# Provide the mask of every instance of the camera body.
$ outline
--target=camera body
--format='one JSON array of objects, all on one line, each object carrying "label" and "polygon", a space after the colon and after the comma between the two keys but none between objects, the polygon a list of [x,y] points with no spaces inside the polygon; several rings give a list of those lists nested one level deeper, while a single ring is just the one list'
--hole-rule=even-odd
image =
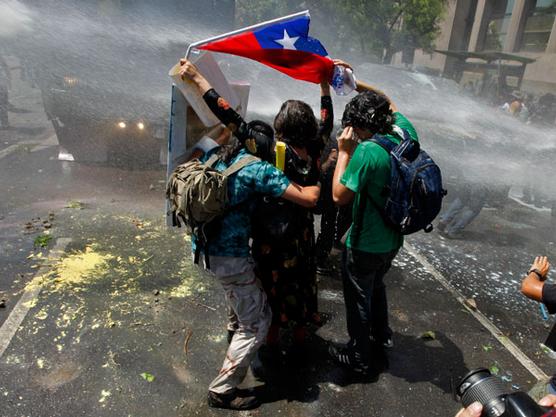
[{"label": "camera body", "polygon": [[488,369],[480,368],[471,371],[463,378],[457,388],[457,393],[465,407],[476,401],[480,402],[483,406],[482,417],[556,417],[556,409],[542,407],[535,402],[530,396],[523,392],[517,392],[507,393],[500,379],[492,375]]}]

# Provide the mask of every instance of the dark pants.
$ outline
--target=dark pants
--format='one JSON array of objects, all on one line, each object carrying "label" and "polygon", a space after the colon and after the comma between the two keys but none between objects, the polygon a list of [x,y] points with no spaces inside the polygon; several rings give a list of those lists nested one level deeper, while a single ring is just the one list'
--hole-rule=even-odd
[{"label": "dark pants", "polygon": [[368,358],[371,351],[371,337],[380,344],[390,338],[392,333],[388,323],[388,312],[386,290],[383,280],[384,276],[390,268],[393,260],[398,250],[382,254],[370,253],[348,248],[343,252],[342,265],[343,291],[346,308],[347,327],[350,340],[348,346],[360,355],[362,359]]},{"label": "dark pants", "polygon": [[351,205],[345,206],[337,208],[332,201],[330,205],[323,205],[322,210],[320,229],[316,244],[316,248],[317,262],[321,263],[323,261],[327,259],[333,246],[341,246],[340,243],[341,239],[351,225],[352,221],[351,214]]},{"label": "dark pants", "polygon": [[317,262],[320,263],[327,259],[333,245],[335,236],[335,229],[337,212],[337,208],[333,205],[326,205],[322,210],[320,226],[320,230],[316,244],[316,250]]}]

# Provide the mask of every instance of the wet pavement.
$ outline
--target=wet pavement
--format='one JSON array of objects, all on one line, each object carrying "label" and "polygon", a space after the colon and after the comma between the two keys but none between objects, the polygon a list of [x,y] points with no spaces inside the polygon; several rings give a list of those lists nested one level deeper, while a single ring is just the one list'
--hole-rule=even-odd
[{"label": "wet pavement", "polygon": [[[23,319],[10,340],[0,341],[0,390],[0,416],[149,416],[233,415],[237,413],[209,409],[206,404],[206,387],[219,370],[226,348],[224,295],[216,282],[200,274],[191,264],[188,239],[182,231],[169,229],[164,224],[164,169],[138,170],[57,160],[59,147],[52,143],[52,130],[40,109],[40,92],[21,82],[38,133],[24,130],[29,113],[11,113],[14,129],[0,132],[3,149],[16,145],[0,157],[0,298],[6,299],[6,308],[0,309],[0,324],[11,323],[17,314]],[[506,380],[507,388],[529,389],[537,380],[418,260],[402,249],[387,279],[394,346],[389,352],[390,368],[375,381],[356,381],[330,361],[327,355],[327,343],[346,341],[344,306],[339,276],[319,278],[319,307],[329,320],[312,334],[304,352],[292,356],[285,345],[283,359],[262,378],[249,377],[245,385],[257,387],[265,403],[258,409],[240,415],[267,416],[452,416],[460,406],[453,398],[453,386],[469,369],[492,366]],[[533,210],[511,201],[504,208],[486,209],[465,232],[465,240],[446,240],[435,233],[414,235],[407,240],[449,283],[467,298],[474,297],[479,310],[547,374],[553,373],[554,362],[538,348],[553,320],[544,323],[535,304],[524,299],[518,292],[520,279],[536,254],[555,256],[549,212]],[[17,305],[24,293],[37,295]],[[20,108],[15,95],[12,104]]]}]

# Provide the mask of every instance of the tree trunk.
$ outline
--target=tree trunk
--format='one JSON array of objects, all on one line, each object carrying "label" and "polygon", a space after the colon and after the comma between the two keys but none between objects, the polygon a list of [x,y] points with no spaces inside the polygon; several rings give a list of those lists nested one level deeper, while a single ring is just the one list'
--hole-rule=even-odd
[{"label": "tree trunk", "polygon": [[389,46],[386,46],[385,49],[385,54],[384,52],[382,63],[386,65],[388,65],[392,63],[393,56],[395,52],[393,48]]}]

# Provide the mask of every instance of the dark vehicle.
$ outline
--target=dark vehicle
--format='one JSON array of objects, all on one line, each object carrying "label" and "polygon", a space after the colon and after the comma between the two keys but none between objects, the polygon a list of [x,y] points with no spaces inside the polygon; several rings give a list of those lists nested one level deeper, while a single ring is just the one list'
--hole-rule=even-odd
[{"label": "dark vehicle", "polygon": [[28,0],[26,4],[34,17],[33,29],[17,41],[15,53],[20,56],[27,73],[41,90],[46,114],[52,122],[60,144],[78,161],[93,162],[107,162],[120,165],[143,166],[165,161],[161,154],[166,146],[171,81],[167,72],[185,52],[189,43],[232,28],[234,23],[235,1],[162,0],[155,2],[144,0],[79,1],[55,0],[37,2]]}]

